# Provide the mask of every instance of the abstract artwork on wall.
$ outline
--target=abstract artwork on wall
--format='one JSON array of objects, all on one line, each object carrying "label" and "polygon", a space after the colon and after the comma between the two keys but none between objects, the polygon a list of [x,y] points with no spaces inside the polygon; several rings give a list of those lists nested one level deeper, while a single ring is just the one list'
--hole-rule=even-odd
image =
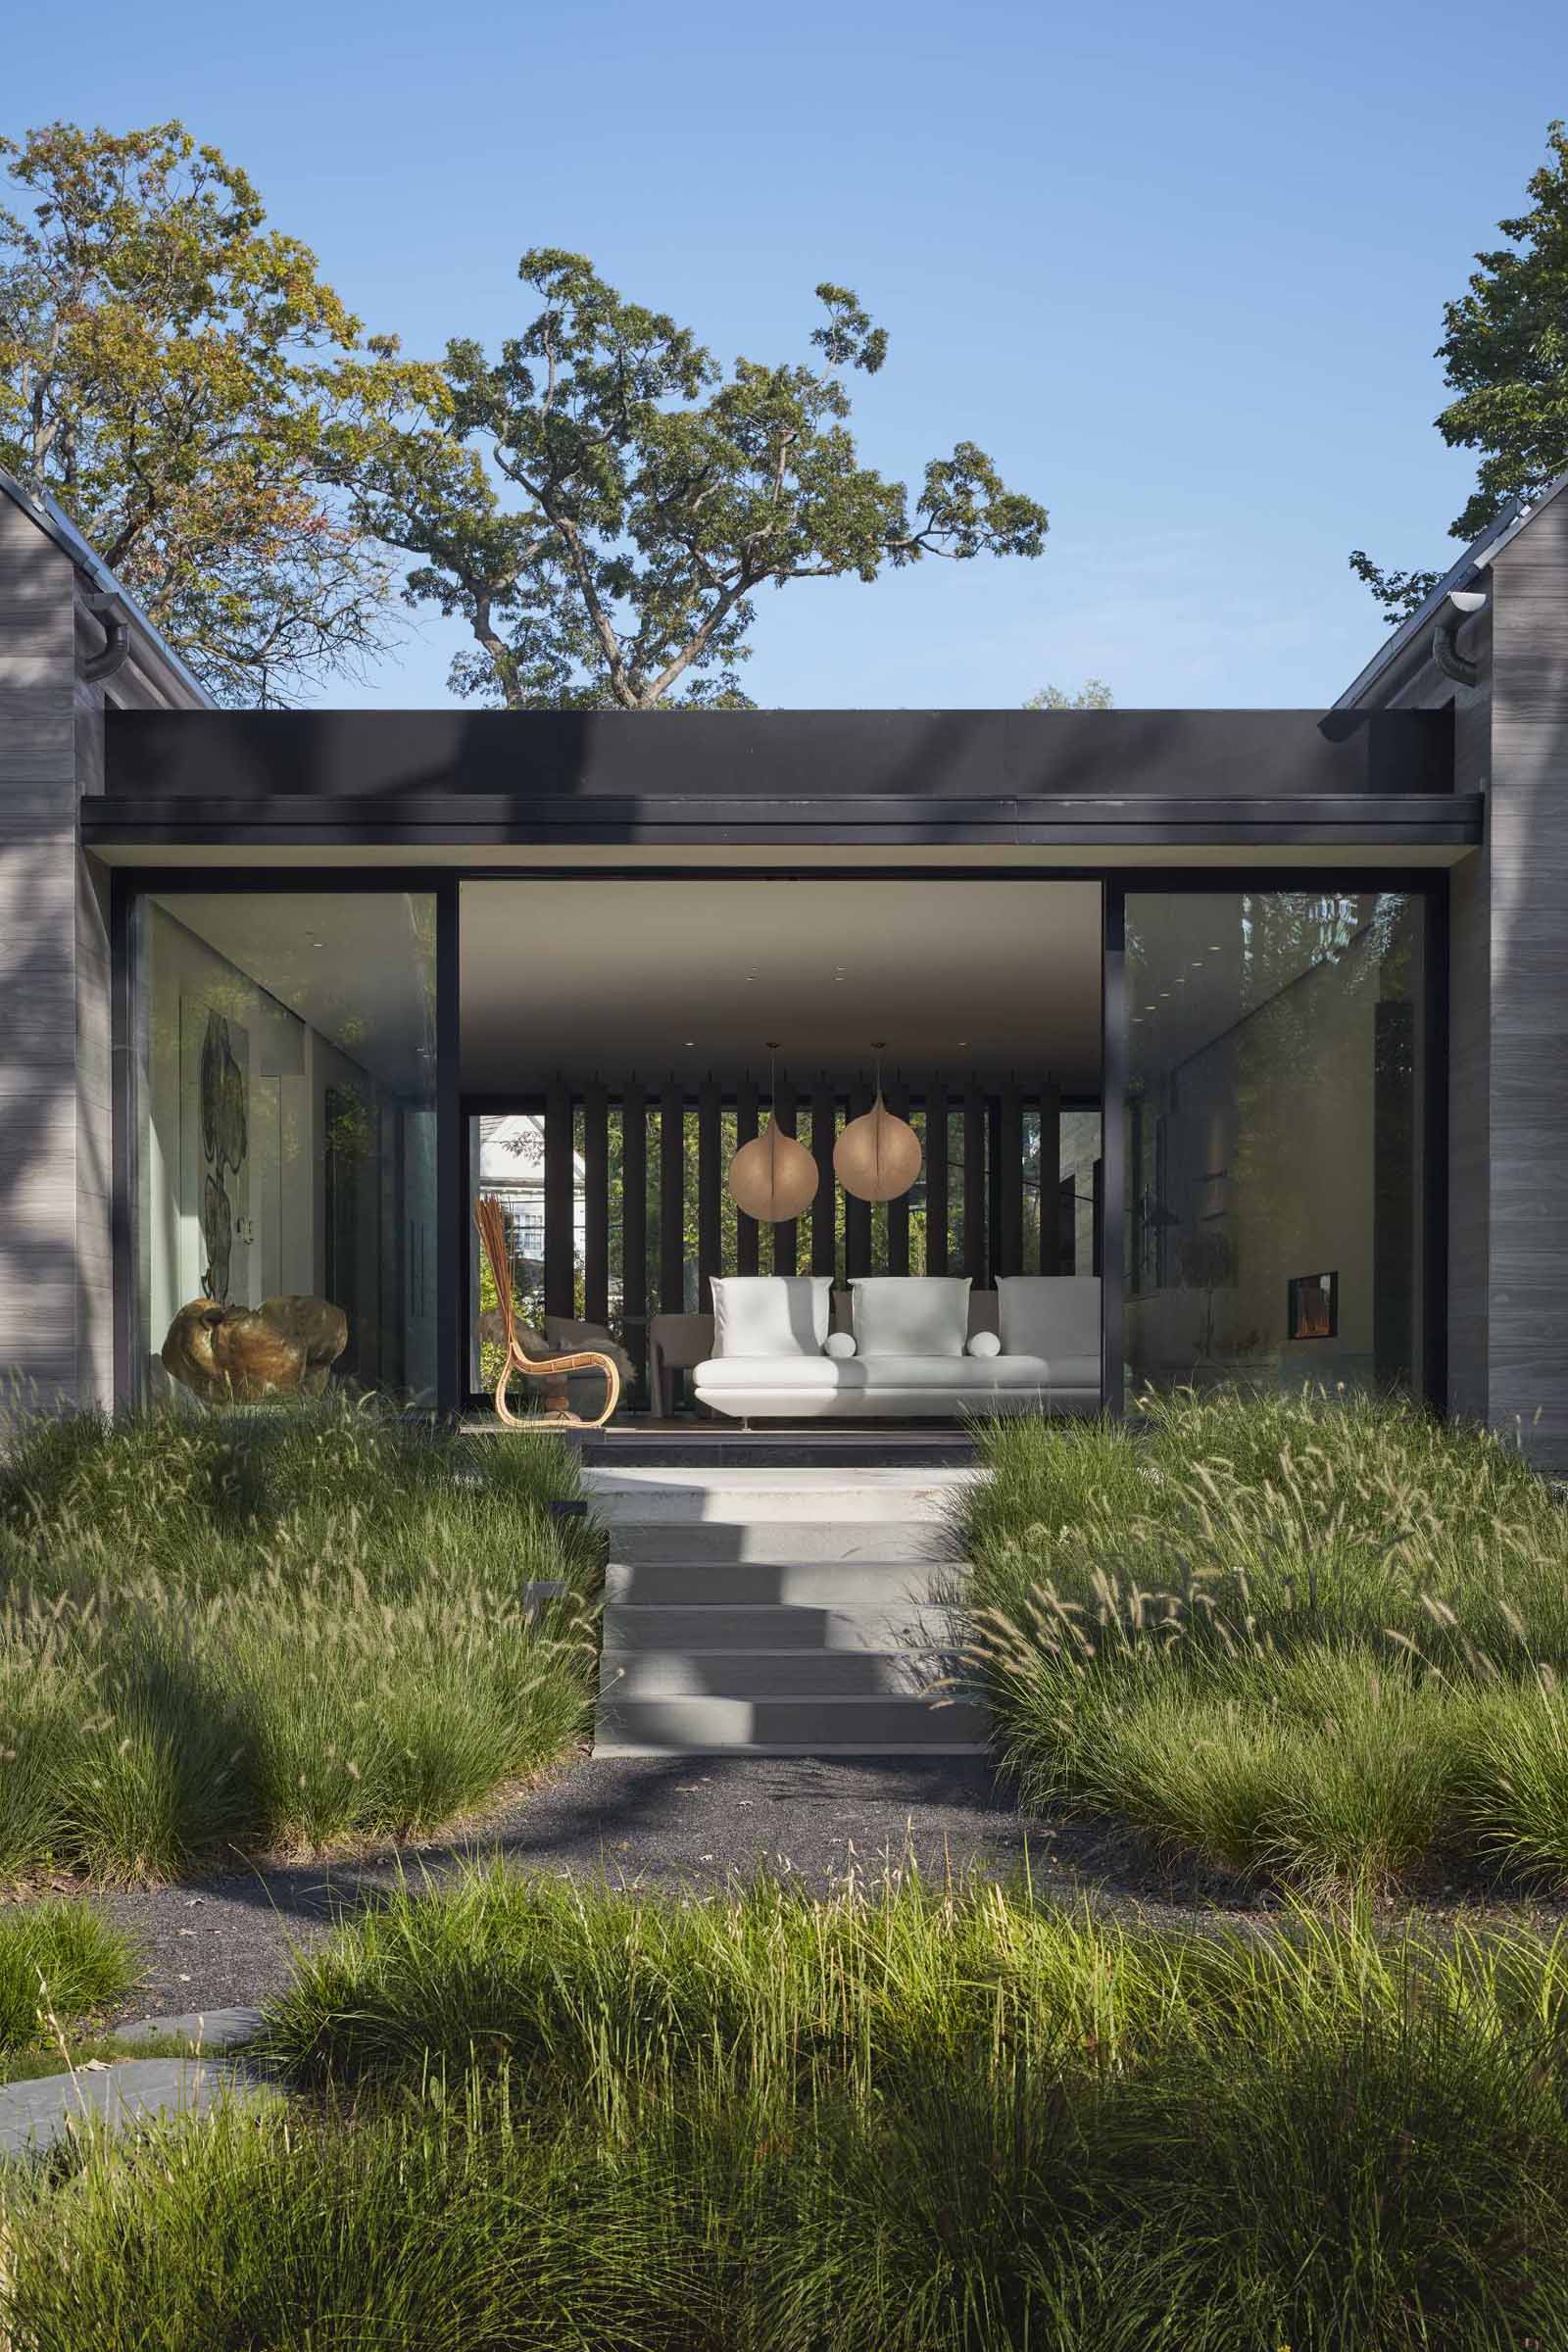
[{"label": "abstract artwork on wall", "polygon": [[185,1196],[195,1214],[200,1236],[200,1295],[221,1304],[248,1294],[250,1221],[249,1197],[248,1037],[243,1027],[213,1007],[186,1000],[182,1004],[181,1030],[185,1045],[183,1102]]}]

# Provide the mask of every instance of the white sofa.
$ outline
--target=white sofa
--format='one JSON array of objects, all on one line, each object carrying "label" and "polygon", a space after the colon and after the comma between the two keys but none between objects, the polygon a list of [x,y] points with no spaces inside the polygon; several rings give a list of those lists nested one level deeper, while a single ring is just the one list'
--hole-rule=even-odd
[{"label": "white sofa", "polygon": [[1101,1302],[1098,1277],[1004,1277],[996,1291],[978,1291],[946,1277],[882,1277],[835,1294],[824,1278],[735,1277],[714,1281],[713,1351],[694,1366],[692,1387],[700,1403],[734,1419],[942,1418],[1018,1412],[1077,1413],[1098,1411],[1101,1397]]}]

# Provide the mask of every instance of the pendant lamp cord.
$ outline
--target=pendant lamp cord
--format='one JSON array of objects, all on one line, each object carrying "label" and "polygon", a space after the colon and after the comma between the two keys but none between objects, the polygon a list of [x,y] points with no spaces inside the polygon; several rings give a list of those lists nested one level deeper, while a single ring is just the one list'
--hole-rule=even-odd
[{"label": "pendant lamp cord", "polygon": [[883,1122],[880,1113],[883,1106],[880,1057],[883,1048],[881,1043],[872,1040],[875,1059],[875,1100],[872,1116],[875,1180],[880,1190],[882,1175],[882,1157]]}]

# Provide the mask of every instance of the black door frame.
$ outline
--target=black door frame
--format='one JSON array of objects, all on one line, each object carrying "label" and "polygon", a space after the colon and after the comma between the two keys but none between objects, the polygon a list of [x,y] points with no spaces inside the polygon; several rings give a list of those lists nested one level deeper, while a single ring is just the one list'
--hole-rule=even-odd
[{"label": "black door frame", "polygon": [[1066,881],[1100,885],[1102,899],[1102,1406],[1114,1419],[1125,1413],[1123,1307],[1125,1265],[1127,1029],[1124,906],[1129,893],[1234,894],[1245,891],[1400,892],[1425,902],[1424,1389],[1435,1409],[1446,1408],[1448,990],[1448,867],[1265,865],[1097,867],[1092,865],[814,866],[782,858],[763,865],[546,866],[384,865],[380,867],[111,865],[110,886],[113,1142],[111,1210],[116,1403],[122,1408],[136,1397],[145,1341],[138,1328],[136,1201],[139,1176],[136,1121],[142,1005],[135,903],[150,894],[429,893],[437,906],[437,1411],[456,1416],[469,1402],[468,1108],[461,1084],[461,904],[465,881],[794,880],[867,879]]},{"label": "black door frame", "polygon": [[1449,977],[1449,868],[1443,867],[1127,867],[1105,875],[1103,892],[1102,1058],[1103,1197],[1102,1274],[1102,1406],[1111,1419],[1126,1413],[1124,1325],[1127,1209],[1126,1095],[1129,1048],[1126,962],[1126,901],[1129,895],[1235,895],[1272,891],[1351,895],[1382,893],[1420,897],[1423,903],[1424,1115],[1422,1141],[1422,1396],[1440,1414],[1447,1411]]}]

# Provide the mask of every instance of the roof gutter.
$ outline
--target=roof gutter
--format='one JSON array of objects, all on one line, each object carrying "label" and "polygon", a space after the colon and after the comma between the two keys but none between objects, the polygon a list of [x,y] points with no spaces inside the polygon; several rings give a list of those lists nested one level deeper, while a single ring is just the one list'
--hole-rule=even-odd
[{"label": "roof gutter", "polygon": [[1465,621],[1485,608],[1488,599],[1483,591],[1451,589],[1445,596],[1431,639],[1430,650],[1431,658],[1440,672],[1456,683],[1469,687],[1477,686],[1481,675],[1479,664],[1458,653],[1457,633]]},{"label": "roof gutter", "polygon": [[99,591],[88,598],[87,609],[105,631],[105,646],[82,665],[82,677],[85,683],[98,684],[111,678],[123,666],[131,648],[131,616],[120,593]]}]

